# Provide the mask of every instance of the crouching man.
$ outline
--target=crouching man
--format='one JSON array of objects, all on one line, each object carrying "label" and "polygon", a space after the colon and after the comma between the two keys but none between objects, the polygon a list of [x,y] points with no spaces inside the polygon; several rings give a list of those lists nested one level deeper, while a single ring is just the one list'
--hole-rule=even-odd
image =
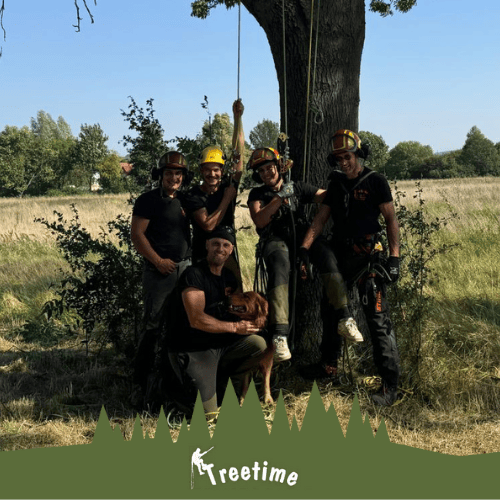
[{"label": "crouching man", "polygon": [[237,387],[239,381],[247,371],[258,364],[267,347],[265,339],[258,334],[259,328],[253,321],[238,321],[227,313],[226,297],[238,289],[237,277],[223,265],[233,252],[235,237],[231,228],[220,226],[211,233],[206,243],[207,257],[198,264],[187,269],[181,278],[180,288],[185,315],[184,325],[175,331],[171,330],[168,336],[169,358],[174,371],[183,388],[183,401],[177,401],[184,407],[192,408],[199,390],[206,416],[216,413],[221,403],[227,382],[230,376]]}]

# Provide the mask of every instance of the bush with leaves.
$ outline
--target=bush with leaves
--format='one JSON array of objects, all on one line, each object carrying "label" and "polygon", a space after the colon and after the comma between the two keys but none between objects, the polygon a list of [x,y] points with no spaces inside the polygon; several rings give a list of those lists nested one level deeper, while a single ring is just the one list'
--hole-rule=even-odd
[{"label": "bush with leaves", "polygon": [[131,102],[128,107],[128,111],[121,110],[122,115],[129,125],[129,129],[135,136],[128,134],[123,137],[122,143],[127,149],[129,160],[134,166],[129,175],[136,180],[138,188],[143,188],[150,185],[151,177],[151,169],[157,165],[159,159],[168,149],[168,144],[173,141],[164,139],[164,130],[155,114],[152,97],[147,100],[145,110],[137,104],[133,98],[129,96]]},{"label": "bush with leaves", "polygon": [[394,202],[400,227],[401,265],[400,279],[397,284],[388,288],[389,300],[392,307],[391,317],[396,329],[402,365],[403,384],[418,390],[421,381],[422,351],[424,344],[424,323],[429,312],[430,296],[426,293],[426,289],[435,277],[431,265],[432,260],[439,254],[446,253],[458,245],[443,244],[436,246],[432,237],[447,224],[449,220],[459,216],[454,212],[450,212],[447,216],[430,219],[425,210],[425,202],[420,182],[416,182],[416,191],[414,195],[418,203],[415,209],[408,208],[401,200],[407,195],[395,188]]},{"label": "bush with leaves", "polygon": [[[63,214],[53,211],[58,220],[50,222],[44,218],[38,218],[34,221],[41,223],[56,236],[56,242],[64,257],[71,267],[72,273],[63,279],[57,291],[58,297],[46,303],[44,310],[48,318],[61,317],[65,311],[75,311],[81,319],[80,324],[86,334],[87,351],[90,342],[103,346],[110,340],[117,351],[131,357],[140,326],[142,311],[141,259],[131,244],[129,218],[122,214],[107,223],[107,230],[103,229],[97,238],[92,237],[88,231],[82,226],[76,206],[72,203],[71,208],[73,215],[70,221],[65,220]],[[110,239],[113,234],[117,239],[117,245]]]}]

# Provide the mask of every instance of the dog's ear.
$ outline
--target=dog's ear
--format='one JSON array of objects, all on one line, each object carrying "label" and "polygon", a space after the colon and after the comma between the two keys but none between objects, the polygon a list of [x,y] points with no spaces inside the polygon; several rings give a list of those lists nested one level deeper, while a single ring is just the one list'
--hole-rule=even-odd
[{"label": "dog's ear", "polygon": [[258,312],[258,316],[256,320],[257,325],[262,329],[266,325],[267,321],[268,311],[268,301],[259,296],[257,296],[256,299],[256,304]]}]

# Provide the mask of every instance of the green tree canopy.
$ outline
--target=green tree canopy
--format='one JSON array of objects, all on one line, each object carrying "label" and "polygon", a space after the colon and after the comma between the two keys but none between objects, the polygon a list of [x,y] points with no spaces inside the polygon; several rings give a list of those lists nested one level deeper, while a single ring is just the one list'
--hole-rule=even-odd
[{"label": "green tree canopy", "polygon": [[42,110],[38,110],[36,118],[31,117],[31,129],[34,135],[41,140],[45,141],[49,141],[57,139],[67,139],[73,137],[69,124],[65,121],[63,117],[59,115],[57,122],[53,120],[50,114]]},{"label": "green tree canopy", "polygon": [[61,138],[56,135],[52,138],[45,134],[36,135],[31,128],[26,126],[21,128],[7,126],[0,134],[0,195],[5,196],[42,195],[46,193],[49,188],[61,186],[67,171],[71,164],[72,149],[75,142],[74,137]]},{"label": "green tree canopy", "polygon": [[128,107],[128,111],[121,110],[121,114],[129,124],[129,129],[135,134],[133,136],[129,134],[124,136],[121,142],[127,147],[128,155],[133,167],[130,175],[135,179],[138,186],[142,188],[149,185],[151,181],[151,169],[156,166],[160,158],[168,149],[168,143],[171,142],[164,139],[164,130],[155,115],[152,98],[147,100],[145,110],[137,104],[133,98],[129,96],[131,102]]},{"label": "green tree canopy", "polygon": [[104,133],[99,124],[90,125],[82,124],[74,151],[74,166],[70,176],[73,183],[77,185],[88,186],[89,190],[98,172],[98,165],[105,159],[108,154],[108,149],[106,144],[108,137]]},{"label": "green tree canopy", "polygon": [[385,171],[388,178],[393,179],[407,179],[413,177],[425,160],[434,155],[431,146],[423,145],[416,141],[404,141],[397,144],[389,153],[389,158],[386,164]]},{"label": "green tree canopy", "polygon": [[489,175],[500,175],[500,155],[495,145],[492,141],[485,137],[483,133],[474,125],[467,135],[466,140],[458,160],[462,164],[464,168],[471,171],[476,175],[480,176]]},{"label": "green tree canopy", "polygon": [[119,193],[126,190],[126,183],[123,177],[120,162],[120,158],[116,152],[112,152],[101,162],[97,166],[97,170],[99,174],[99,182],[104,193]]},{"label": "green tree canopy", "polygon": [[363,142],[369,143],[371,147],[371,154],[367,162],[367,166],[379,172],[383,173],[385,169],[385,166],[389,158],[389,147],[382,137],[370,132],[364,131],[360,131],[358,134]]},{"label": "green tree canopy", "polygon": [[278,123],[268,119],[264,119],[253,128],[249,134],[249,138],[252,149],[271,147],[276,148],[278,137],[280,133],[280,128]]}]

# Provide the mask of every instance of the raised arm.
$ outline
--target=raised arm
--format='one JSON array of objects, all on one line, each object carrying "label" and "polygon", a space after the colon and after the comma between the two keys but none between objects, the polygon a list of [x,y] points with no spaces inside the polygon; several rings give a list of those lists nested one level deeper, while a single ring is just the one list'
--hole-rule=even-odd
[{"label": "raised arm", "polygon": [[213,231],[222,221],[231,202],[236,197],[236,190],[234,186],[231,185],[225,188],[224,194],[220,203],[216,210],[210,214],[205,207],[199,209],[193,212],[193,216],[196,222],[204,231],[209,232]]},{"label": "raised arm", "polygon": [[241,100],[236,100],[233,104],[233,111],[234,123],[232,143],[233,150],[237,152],[239,156],[238,161],[234,166],[235,173],[233,177],[236,182],[239,182],[241,178],[243,170],[243,156],[245,149],[244,130],[243,132],[242,116],[244,109],[244,107]]}]

